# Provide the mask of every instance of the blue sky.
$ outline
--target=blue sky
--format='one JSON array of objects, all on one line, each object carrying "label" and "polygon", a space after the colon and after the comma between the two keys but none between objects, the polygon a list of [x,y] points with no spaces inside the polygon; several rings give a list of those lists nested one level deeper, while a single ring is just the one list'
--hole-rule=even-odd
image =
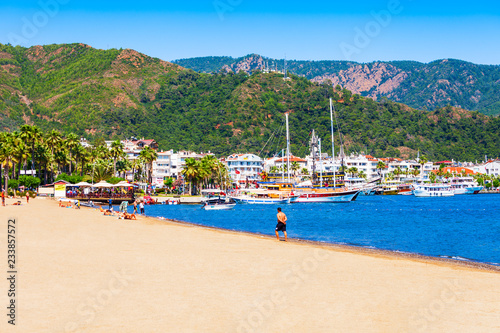
[{"label": "blue sky", "polygon": [[253,0],[161,1],[95,1],[65,0],[13,1],[7,0],[0,3],[0,42],[26,46],[44,44],[82,42],[97,48],[130,48],[166,60],[210,55],[241,56],[254,52],[269,57],[308,60],[350,60],[362,62],[381,60],[413,60],[425,62],[446,58],[455,58],[482,64],[500,64],[500,4],[496,1],[435,1],[422,0],[348,1],[267,1]]}]

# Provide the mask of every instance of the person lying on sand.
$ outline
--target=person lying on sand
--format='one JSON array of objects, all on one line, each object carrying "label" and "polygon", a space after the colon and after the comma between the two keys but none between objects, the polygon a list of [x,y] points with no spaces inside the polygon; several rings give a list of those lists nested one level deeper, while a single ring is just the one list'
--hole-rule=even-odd
[{"label": "person lying on sand", "polygon": [[137,220],[136,215],[134,214],[124,213],[124,219],[133,220]]},{"label": "person lying on sand", "polygon": [[109,210],[105,210],[104,213],[105,216],[112,216],[116,214],[111,210],[107,209]]},{"label": "person lying on sand", "polygon": [[21,201],[18,201],[14,203],[11,205],[20,206],[21,205]]}]

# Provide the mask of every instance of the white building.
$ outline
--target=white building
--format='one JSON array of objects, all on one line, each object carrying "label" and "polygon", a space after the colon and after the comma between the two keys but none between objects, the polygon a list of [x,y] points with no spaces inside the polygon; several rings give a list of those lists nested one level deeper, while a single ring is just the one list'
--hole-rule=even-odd
[{"label": "white building", "polygon": [[497,177],[500,176],[500,160],[492,160],[482,164],[474,166],[473,169],[474,172],[483,174],[490,175]]},{"label": "white building", "polygon": [[260,181],[261,179],[260,174],[263,170],[263,160],[256,155],[252,154],[234,154],[229,156],[226,160],[227,165],[229,174],[232,179],[237,182],[242,183],[246,182],[247,180],[251,182],[254,181]]},{"label": "white building", "polygon": [[176,154],[174,154],[173,150],[169,150],[164,152],[163,151],[157,152],[158,158],[152,164],[152,184],[162,186],[165,179],[169,177],[177,178],[177,173],[172,170],[177,170],[172,167],[172,156]]}]

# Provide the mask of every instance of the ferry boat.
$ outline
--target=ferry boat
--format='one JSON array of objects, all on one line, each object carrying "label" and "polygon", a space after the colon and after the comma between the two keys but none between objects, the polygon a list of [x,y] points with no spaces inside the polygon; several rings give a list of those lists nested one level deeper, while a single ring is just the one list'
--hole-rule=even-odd
[{"label": "ferry boat", "polygon": [[413,187],[413,185],[411,184],[402,184],[398,185],[398,194],[401,195],[412,195]]},{"label": "ferry boat", "polygon": [[285,192],[291,198],[290,203],[318,203],[341,202],[347,202],[354,201],[361,192],[359,189],[349,190],[345,188],[314,187],[314,186],[304,187],[295,186],[290,183],[277,183],[273,184],[262,184],[263,188],[270,190]]},{"label": "ferry boat", "polygon": [[207,210],[228,210],[233,208],[236,206],[236,202],[231,198],[224,198],[221,197],[217,198],[211,198],[207,200],[205,200],[202,209]]},{"label": "ferry boat", "polygon": [[413,194],[417,197],[445,197],[454,196],[454,191],[450,185],[439,183],[434,184],[422,184],[414,185]]},{"label": "ferry boat", "polygon": [[472,177],[455,177],[457,178],[452,178],[449,183],[451,187],[456,195],[461,194],[478,194],[483,188],[483,186],[481,186],[477,185]]},{"label": "ferry boat", "polygon": [[291,202],[296,203],[331,203],[336,202],[341,203],[354,201],[360,193],[360,190],[333,189],[314,189],[311,191],[299,191],[295,194],[299,195]]},{"label": "ferry boat", "polygon": [[375,195],[397,195],[399,192],[398,185],[394,184],[388,185],[390,184],[386,184],[375,188]]},{"label": "ferry boat", "polygon": [[294,196],[289,193],[285,192],[275,191],[263,189],[254,189],[250,190],[244,190],[231,197],[236,203],[247,204],[284,204],[291,203]]}]

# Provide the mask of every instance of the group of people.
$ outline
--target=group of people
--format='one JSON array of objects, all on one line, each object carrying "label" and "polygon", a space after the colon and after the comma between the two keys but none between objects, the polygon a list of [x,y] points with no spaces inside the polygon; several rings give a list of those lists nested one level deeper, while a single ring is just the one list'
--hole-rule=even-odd
[{"label": "group of people", "polygon": [[59,203],[59,207],[63,207],[70,208],[80,209],[80,201],[78,200],[74,200],[66,201],[60,200]]},{"label": "group of people", "polygon": [[119,219],[136,220],[137,218],[135,214],[136,213],[133,213],[131,214],[125,211],[114,211],[112,207],[110,209],[104,210],[101,205],[100,207],[100,211],[106,216],[117,216]]},{"label": "group of people", "polygon": [[[2,202],[2,206],[5,206],[5,201],[6,195],[5,190],[2,190],[0,195],[1,197]],[[26,191],[26,202],[29,203],[30,195],[28,191]],[[18,201],[13,204],[14,205],[21,205],[21,201]],[[15,196],[14,197],[15,199]]]},{"label": "group of people", "polygon": [[[134,210],[134,214],[138,214],[138,207],[141,215],[145,215],[144,203],[145,202],[136,200],[133,204]],[[122,201],[118,209],[122,212],[127,212],[128,207],[128,203],[126,200]],[[113,205],[112,207],[113,199],[110,198],[108,201],[108,210],[113,210]]]}]

